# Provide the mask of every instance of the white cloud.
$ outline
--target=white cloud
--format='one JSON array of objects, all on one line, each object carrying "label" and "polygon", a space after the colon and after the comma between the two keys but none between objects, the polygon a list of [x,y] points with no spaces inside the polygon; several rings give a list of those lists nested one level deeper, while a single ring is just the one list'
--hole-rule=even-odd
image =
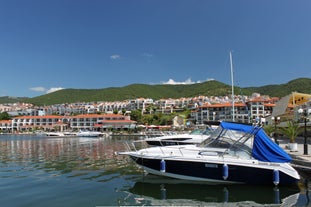
[{"label": "white cloud", "polygon": [[120,59],[122,57],[120,55],[116,54],[113,55],[112,56],[111,54],[110,59],[115,60]]},{"label": "white cloud", "polygon": [[[162,80],[161,84],[174,85],[179,85],[183,84],[185,85],[198,83],[205,82],[203,81],[199,81],[201,80],[195,81],[195,82],[190,79],[192,78],[188,78],[188,79],[182,82],[175,81],[172,79],[167,80],[169,81],[163,82]],[[210,81],[215,79],[207,79],[207,81]]]},{"label": "white cloud", "polygon": [[196,83],[192,81],[191,80],[189,77],[188,79],[182,82],[178,82],[173,80],[174,79],[170,79],[166,82],[160,82],[163,84],[174,85],[183,84],[187,85],[185,84],[192,84]]},{"label": "white cloud", "polygon": [[42,87],[33,87],[29,89],[32,91],[38,92],[42,92],[46,91],[46,88]]},{"label": "white cloud", "polygon": [[46,91],[46,93],[51,93],[59,90],[63,90],[65,88],[59,87],[54,87],[56,88],[51,88]]},{"label": "white cloud", "polygon": [[194,82],[193,83],[189,77],[188,79],[182,82],[178,82],[172,79],[170,79],[166,82],[162,82],[160,83],[170,85],[185,84],[193,84]]},{"label": "white cloud", "polygon": [[44,87],[38,86],[40,87],[34,87],[30,88],[31,91],[40,92],[50,93],[60,90],[65,89],[61,87],[53,87],[49,89],[48,89]]}]

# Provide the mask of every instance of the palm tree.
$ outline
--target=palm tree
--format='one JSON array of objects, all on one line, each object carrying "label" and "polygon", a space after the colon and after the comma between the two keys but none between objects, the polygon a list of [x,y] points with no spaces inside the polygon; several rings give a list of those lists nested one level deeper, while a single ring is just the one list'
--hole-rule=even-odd
[{"label": "palm tree", "polygon": [[275,128],[271,125],[266,125],[263,127],[265,132],[270,136],[272,136],[272,134],[275,130]]},{"label": "palm tree", "polygon": [[298,135],[300,127],[298,123],[299,122],[289,121],[287,123],[287,127],[285,127],[281,128],[282,133],[288,137],[289,137],[290,141],[290,143],[295,143],[295,140]]}]

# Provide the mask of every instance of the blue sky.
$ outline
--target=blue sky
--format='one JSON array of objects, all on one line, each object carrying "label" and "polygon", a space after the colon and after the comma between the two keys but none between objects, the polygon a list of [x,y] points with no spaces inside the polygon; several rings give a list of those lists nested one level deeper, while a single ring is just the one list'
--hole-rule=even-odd
[{"label": "blue sky", "polygon": [[227,84],[231,84],[230,73],[229,50],[233,53],[234,76],[235,85],[242,87],[282,84],[300,77],[311,78],[311,1],[307,0],[293,1],[283,0],[163,0],[5,0],[0,0],[0,65],[1,71],[0,96],[20,96],[35,97],[60,88],[71,88],[96,89],[112,87],[120,87],[135,83],[152,84],[177,83],[194,83],[214,79]]}]

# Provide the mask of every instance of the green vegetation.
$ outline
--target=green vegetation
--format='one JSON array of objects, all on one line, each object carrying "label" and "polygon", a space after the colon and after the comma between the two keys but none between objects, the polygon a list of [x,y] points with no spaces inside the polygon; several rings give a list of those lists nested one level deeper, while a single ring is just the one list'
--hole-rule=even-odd
[{"label": "green vegetation", "polygon": [[29,99],[28,101],[36,105],[47,105],[65,103],[87,102],[108,101],[119,101],[131,99],[142,98],[151,98],[155,100],[166,98],[195,97],[193,96],[204,95],[210,96],[217,95],[225,95],[229,94],[230,90],[230,86],[216,81],[210,81],[198,84],[186,85],[157,85],[135,84],[119,88],[93,89],[66,89],[58,91],[53,93],[40,96]]},{"label": "green vegetation", "polygon": [[146,125],[144,124],[151,125],[171,125],[172,123],[172,121],[175,116],[182,116],[186,119],[190,117],[190,110],[186,110],[182,112],[178,113],[164,114],[160,113],[146,114],[142,114],[141,110],[135,110],[131,112],[130,117],[131,115],[131,120],[136,121],[139,126],[141,124]]},{"label": "green vegetation", "polygon": [[293,121],[287,121],[287,127],[285,127],[281,128],[281,132],[290,139],[290,143],[295,143],[295,140],[299,133],[299,131],[300,127],[298,123]]},{"label": "green vegetation", "polygon": [[272,97],[278,97],[280,98],[285,96],[293,92],[298,92],[303,93],[310,94],[311,88],[311,79],[309,78],[300,78],[291,81],[285,84],[275,85],[268,85],[260,87],[253,87],[243,88],[246,90],[254,92],[257,92],[264,95],[268,95]]},{"label": "green vegetation", "polygon": [[[22,98],[0,97],[0,103],[26,102],[41,106],[44,105],[48,105],[66,103],[88,102],[107,101],[120,101],[139,98],[151,98],[155,100],[166,98],[170,98],[193,97],[202,95],[205,96],[223,96],[231,94],[231,86],[217,81],[208,81],[206,82],[188,85],[158,85],[134,84],[122,87],[114,87],[102,89],[65,89],[48,94],[31,98]],[[310,93],[311,89],[311,79],[305,78],[298,78],[300,79],[293,80],[285,84],[277,85],[268,85],[260,87],[249,87],[245,88],[235,87],[236,95],[240,94],[243,95],[250,95],[255,92],[273,97],[278,97],[280,98],[289,94],[295,91],[302,93]]]},{"label": "green vegetation", "polygon": [[6,112],[2,112],[1,114],[0,112],[0,120],[10,120],[11,119],[10,115]]},{"label": "green vegetation", "polygon": [[28,102],[29,98],[25,97],[16,97],[2,96],[4,97],[0,97],[0,104],[3,103],[11,103],[24,102]]}]

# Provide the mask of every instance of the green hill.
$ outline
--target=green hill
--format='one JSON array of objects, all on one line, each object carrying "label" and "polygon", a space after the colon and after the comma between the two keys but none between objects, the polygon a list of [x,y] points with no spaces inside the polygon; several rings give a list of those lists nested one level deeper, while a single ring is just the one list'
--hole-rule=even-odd
[{"label": "green hill", "polygon": [[210,81],[202,83],[187,85],[158,85],[136,84],[129,85],[124,87],[116,88],[94,89],[66,89],[58,91],[48,94],[32,98],[28,100],[31,103],[38,105],[47,105],[61,103],[88,102],[103,101],[118,101],[130,99],[141,98],[151,98],[155,100],[163,98],[170,98],[191,97],[201,95],[205,95],[209,96],[214,95],[223,95],[228,94],[231,89],[229,85],[224,84],[217,81]]},{"label": "green hill", "polygon": [[[36,105],[48,105],[64,103],[89,102],[104,101],[119,101],[138,98],[151,98],[155,100],[163,98],[195,97],[200,95],[209,96],[218,96],[231,95],[231,86],[214,80],[201,83],[186,85],[158,85],[134,84],[123,87],[115,87],[100,89],[65,89],[48,94],[31,98],[18,98],[0,97],[0,103],[12,103],[12,101],[19,102],[25,102],[32,103]],[[268,95],[272,97],[282,97],[294,92],[306,93],[311,94],[311,79],[305,78],[300,78],[291,81],[285,84],[275,85],[269,85],[258,87],[251,87],[243,88],[235,87],[235,94],[251,95],[253,93],[259,93],[264,95]]]},{"label": "green hill", "polygon": [[13,97],[7,96],[3,96],[1,97],[0,98],[0,104],[3,103],[13,103],[24,102],[28,102],[29,98],[27,97]]},{"label": "green hill", "polygon": [[302,93],[311,94],[311,79],[307,78],[300,78],[291,81],[285,84],[275,85],[269,85],[258,87],[254,87],[244,88],[250,91],[256,92],[256,91],[262,94],[268,95],[272,97],[283,97],[293,92],[298,92]]}]

